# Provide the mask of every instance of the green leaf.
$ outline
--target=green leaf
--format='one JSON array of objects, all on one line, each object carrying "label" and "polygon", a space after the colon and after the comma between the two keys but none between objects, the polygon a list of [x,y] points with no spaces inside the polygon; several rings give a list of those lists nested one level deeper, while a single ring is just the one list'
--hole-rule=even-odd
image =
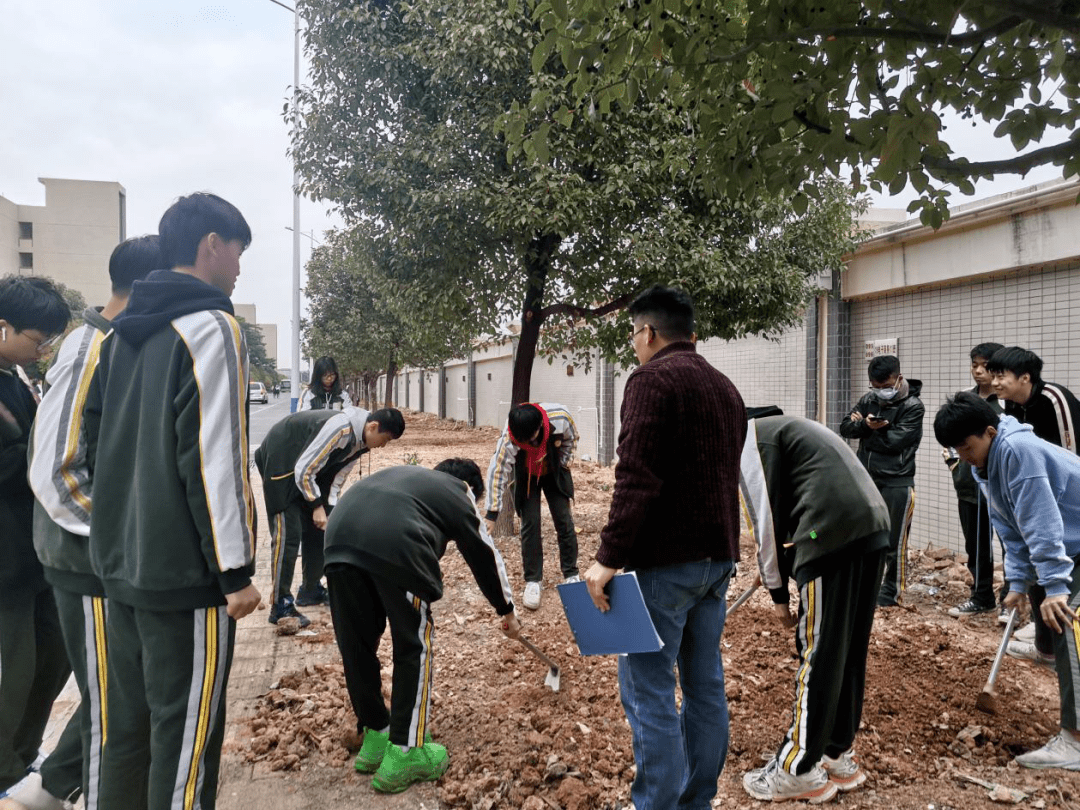
[{"label": "green leaf", "polygon": [[774,123],[783,123],[792,119],[794,112],[794,105],[789,102],[782,102],[773,106],[771,113],[771,121]]}]

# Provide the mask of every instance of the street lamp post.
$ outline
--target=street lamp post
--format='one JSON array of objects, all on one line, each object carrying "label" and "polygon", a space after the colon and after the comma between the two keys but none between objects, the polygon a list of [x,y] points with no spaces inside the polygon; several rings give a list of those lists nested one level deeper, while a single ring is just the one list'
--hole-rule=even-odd
[{"label": "street lamp post", "polygon": [[[294,157],[293,196],[293,231],[292,326],[293,331],[291,348],[290,413],[297,410],[300,385],[300,294],[301,276],[300,253],[300,217],[299,172]],[[294,17],[294,84],[293,103],[294,121],[298,108],[300,49],[300,20],[298,10],[276,0],[269,1],[292,13]]]}]

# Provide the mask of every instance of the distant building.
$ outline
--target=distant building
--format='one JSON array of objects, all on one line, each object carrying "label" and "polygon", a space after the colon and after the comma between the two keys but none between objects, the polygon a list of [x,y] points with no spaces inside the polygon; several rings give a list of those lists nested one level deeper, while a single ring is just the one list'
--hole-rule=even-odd
[{"label": "distant building", "polygon": [[46,191],[44,206],[22,205],[0,196],[0,275],[14,274],[44,276],[82,293],[88,304],[103,304],[112,292],[108,272],[108,261],[114,247],[126,237],[126,191],[119,182],[39,178]]},{"label": "distant building", "polygon": [[277,343],[278,337],[276,324],[261,324],[257,322],[256,304],[242,304],[233,302],[234,314],[238,317],[255,326],[261,333],[267,357],[275,366],[278,359],[278,348]]}]

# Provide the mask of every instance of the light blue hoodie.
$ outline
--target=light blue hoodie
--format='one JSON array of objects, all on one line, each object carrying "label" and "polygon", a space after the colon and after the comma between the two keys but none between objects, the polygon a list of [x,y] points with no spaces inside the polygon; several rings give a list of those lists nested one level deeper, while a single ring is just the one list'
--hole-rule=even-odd
[{"label": "light blue hoodie", "polygon": [[988,497],[992,524],[1005,546],[1005,577],[1012,592],[1025,593],[1034,581],[1043,586],[1048,596],[1068,595],[1074,565],[1072,559],[1080,554],[1080,457],[1035,436],[1032,427],[1009,416],[1002,416],[990,450],[985,479],[973,467],[973,475]]}]

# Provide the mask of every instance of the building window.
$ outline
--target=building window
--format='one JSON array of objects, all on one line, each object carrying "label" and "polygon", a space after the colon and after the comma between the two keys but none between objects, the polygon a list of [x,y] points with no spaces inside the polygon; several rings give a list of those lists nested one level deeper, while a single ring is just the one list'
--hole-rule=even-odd
[{"label": "building window", "polygon": [[490,381],[492,380],[492,375],[491,373],[487,373],[487,380]]},{"label": "building window", "polygon": [[569,364],[566,368],[566,375],[571,377],[574,376],[574,366]]},{"label": "building window", "polygon": [[33,240],[33,223],[29,222],[19,222],[20,240]]},{"label": "building window", "polygon": [[20,269],[27,270],[33,270],[33,254],[28,252],[19,252]]}]

